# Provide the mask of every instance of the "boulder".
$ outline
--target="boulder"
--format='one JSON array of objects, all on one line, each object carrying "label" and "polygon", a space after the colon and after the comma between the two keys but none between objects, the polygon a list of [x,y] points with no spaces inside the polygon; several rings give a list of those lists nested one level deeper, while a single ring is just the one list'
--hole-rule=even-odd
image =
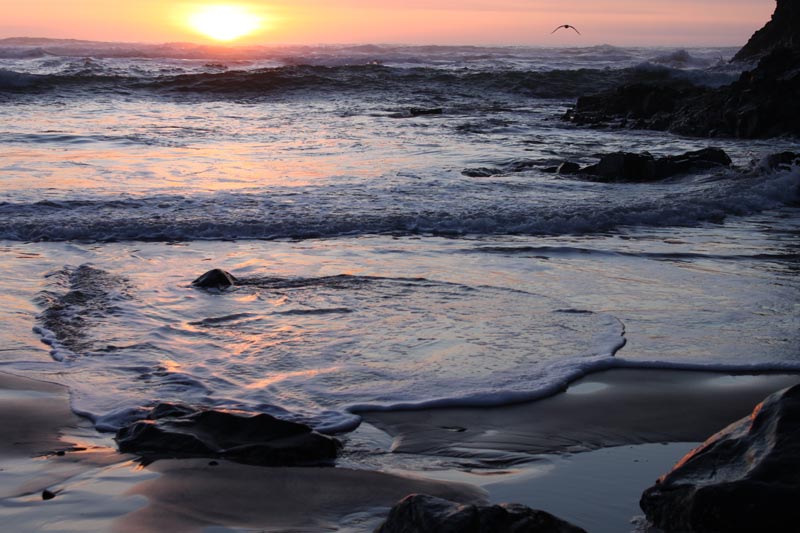
[{"label": "boulder", "polygon": [[678,462],[676,466],[642,494],[640,505],[648,519],[657,527],[666,531],[699,532],[767,531],[774,533],[797,531],[800,523],[800,506],[796,505],[800,491],[800,384],[769,396],[755,408],[752,414],[734,423],[713,436]]},{"label": "boulder", "polygon": [[304,424],[281,420],[266,414],[252,416],[224,411],[197,409],[182,405],[163,403],[153,408],[146,419],[135,422],[117,432],[115,439],[121,452],[137,454],[148,460],[163,458],[190,457],[224,458],[243,463],[274,466],[321,463],[333,460],[342,446],[337,439],[321,434]]},{"label": "boulder", "polygon": [[605,182],[647,182],[660,180],[678,175],[721,167],[729,167],[732,161],[725,152],[718,148],[706,148],[700,150],[688,152],[680,155],[657,158],[646,152],[640,154],[623,152],[618,152],[601,155],[599,162],[579,170],[580,174],[590,176],[590,180]]},{"label": "boulder", "polygon": [[374,533],[586,533],[582,529],[543,511],[537,510],[518,504],[502,504],[490,506],[465,505],[423,494],[413,494],[404,498],[392,508],[386,521],[376,529]]},{"label": "boulder", "polygon": [[776,8],[770,21],[753,35],[747,43],[734,57],[732,61],[745,61],[761,57],[778,48],[800,48],[800,4],[795,0],[777,0]]},{"label": "boulder", "polygon": [[221,289],[230,287],[235,285],[238,280],[233,275],[226,271],[218,268],[206,272],[192,282],[193,286],[201,288],[214,288]]}]

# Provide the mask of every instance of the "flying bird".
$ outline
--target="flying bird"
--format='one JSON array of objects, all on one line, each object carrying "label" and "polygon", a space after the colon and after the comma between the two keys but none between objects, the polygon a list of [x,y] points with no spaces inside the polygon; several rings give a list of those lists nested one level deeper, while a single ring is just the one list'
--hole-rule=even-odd
[{"label": "flying bird", "polygon": [[551,32],[551,34],[563,28],[564,29],[573,29],[578,35],[582,35],[581,34],[574,26],[568,24],[564,24],[557,27]]}]

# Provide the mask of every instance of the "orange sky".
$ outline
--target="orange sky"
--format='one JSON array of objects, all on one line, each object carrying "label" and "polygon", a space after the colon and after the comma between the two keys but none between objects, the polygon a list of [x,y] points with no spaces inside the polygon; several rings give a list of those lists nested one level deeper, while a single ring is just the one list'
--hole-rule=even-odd
[{"label": "orange sky", "polygon": [[[264,30],[237,42],[253,44],[388,43],[430,44],[589,45],[605,43],[619,45],[741,45],[768,20],[775,6],[774,0],[267,0],[260,1],[184,0],[0,0],[0,37],[27,36],[137,42],[209,41],[186,26],[186,18],[198,5],[231,3],[242,5],[265,16],[269,22]],[[582,31],[583,37],[563,30],[551,36],[550,30],[563,23],[573,24]]]}]

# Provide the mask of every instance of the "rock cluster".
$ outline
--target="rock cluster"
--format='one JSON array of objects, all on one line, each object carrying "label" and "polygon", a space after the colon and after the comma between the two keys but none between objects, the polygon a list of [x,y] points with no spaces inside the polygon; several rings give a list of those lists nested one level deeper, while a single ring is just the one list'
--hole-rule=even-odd
[{"label": "rock cluster", "polygon": [[580,125],[661,130],[697,137],[766,138],[787,135],[800,136],[800,56],[800,4],[795,0],[780,0],[771,21],[737,54],[736,59],[762,58],[755,69],[743,72],[736,82],[716,89],[695,86],[685,81],[662,82],[657,84],[642,83],[629,85],[579,98],[575,107],[564,114],[564,119]]},{"label": "rock cluster", "polygon": [[[576,171],[576,173],[586,175],[594,181],[614,182],[647,182],[660,180],[677,175],[722,167],[727,167],[731,165],[731,160],[725,152],[718,148],[707,148],[701,150],[689,152],[679,155],[656,158],[647,152],[641,154],[621,152],[602,155],[599,162]],[[563,164],[558,171],[564,173]]]},{"label": "rock cluster", "polygon": [[393,507],[386,521],[376,529],[375,533],[586,533],[582,529],[543,511],[537,510],[518,504],[502,504],[490,506],[464,505],[423,494],[412,494],[403,499]]},{"label": "rock cluster", "polygon": [[141,420],[119,430],[115,437],[120,451],[124,453],[134,453],[148,460],[183,457],[203,457],[224,458],[243,463],[269,466],[307,464],[331,461],[335,458],[341,445],[337,439],[318,433],[307,425],[278,419],[267,414],[251,416],[223,411],[196,409],[180,404],[161,403],[152,409],[146,420]]},{"label": "rock cluster", "polygon": [[696,532],[767,531],[774,533],[797,531],[800,523],[800,506],[796,505],[800,491],[800,384],[770,396],[757,406],[751,415],[735,423],[713,436],[685,457],[669,472],[643,493],[640,504],[649,520],[657,527],[666,531]]},{"label": "rock cluster", "polygon": [[744,72],[737,81],[730,85],[716,89],[697,87],[685,84],[665,85],[640,84],[620,87],[614,90],[579,98],[574,109],[568,111],[564,118],[578,125],[622,127],[670,131],[679,134],[700,137],[766,138],[784,135],[800,135],[800,91],[800,51],[780,48],[765,56],[754,70]]}]

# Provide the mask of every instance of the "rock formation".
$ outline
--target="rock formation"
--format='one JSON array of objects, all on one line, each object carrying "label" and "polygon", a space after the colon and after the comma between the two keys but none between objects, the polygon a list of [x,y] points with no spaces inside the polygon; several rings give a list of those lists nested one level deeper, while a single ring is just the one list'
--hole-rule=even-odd
[{"label": "rock formation", "polygon": [[267,414],[249,416],[227,412],[192,408],[184,405],[164,403],[156,406],[149,414],[147,420],[138,421],[118,431],[115,438],[121,452],[137,454],[148,460],[181,457],[202,457],[225,458],[242,463],[275,466],[317,463],[334,460],[341,446],[338,440],[314,431],[307,425],[278,419]]},{"label": "rock formation", "polygon": [[800,57],[800,21],[798,17],[799,6],[797,0],[779,0],[773,19],[737,54],[736,59],[761,59],[756,68],[751,71],[745,71],[735,83],[715,89],[694,86],[685,81],[664,82],[656,84],[642,83],[629,85],[579,98],[574,109],[568,111],[563,118],[580,125],[661,130],[697,137],[767,138],[785,135],[800,136]]},{"label": "rock formation", "polygon": [[586,533],[582,529],[543,511],[537,510],[518,504],[502,504],[490,506],[464,505],[423,494],[414,494],[406,497],[393,507],[386,521],[376,529],[375,533]]},{"label": "rock formation", "polygon": [[656,158],[647,152],[641,154],[621,152],[602,155],[600,160],[597,164],[591,165],[577,171],[577,173],[585,175],[594,181],[613,182],[647,182],[660,180],[677,175],[717,168],[730,166],[731,160],[725,152],[718,148],[708,148],[686,153],[679,155]]},{"label": "rock formation", "polygon": [[776,9],[770,21],[753,35],[745,46],[734,57],[733,61],[745,61],[760,58],[778,48],[800,48],[800,3],[796,0],[777,0]]},{"label": "rock formation", "polygon": [[669,472],[643,493],[640,504],[648,518],[655,526],[668,532],[700,532],[767,531],[774,533],[797,531],[800,523],[800,506],[796,503],[800,490],[800,384],[771,395],[755,408],[752,414],[722,430],[686,456]]}]

